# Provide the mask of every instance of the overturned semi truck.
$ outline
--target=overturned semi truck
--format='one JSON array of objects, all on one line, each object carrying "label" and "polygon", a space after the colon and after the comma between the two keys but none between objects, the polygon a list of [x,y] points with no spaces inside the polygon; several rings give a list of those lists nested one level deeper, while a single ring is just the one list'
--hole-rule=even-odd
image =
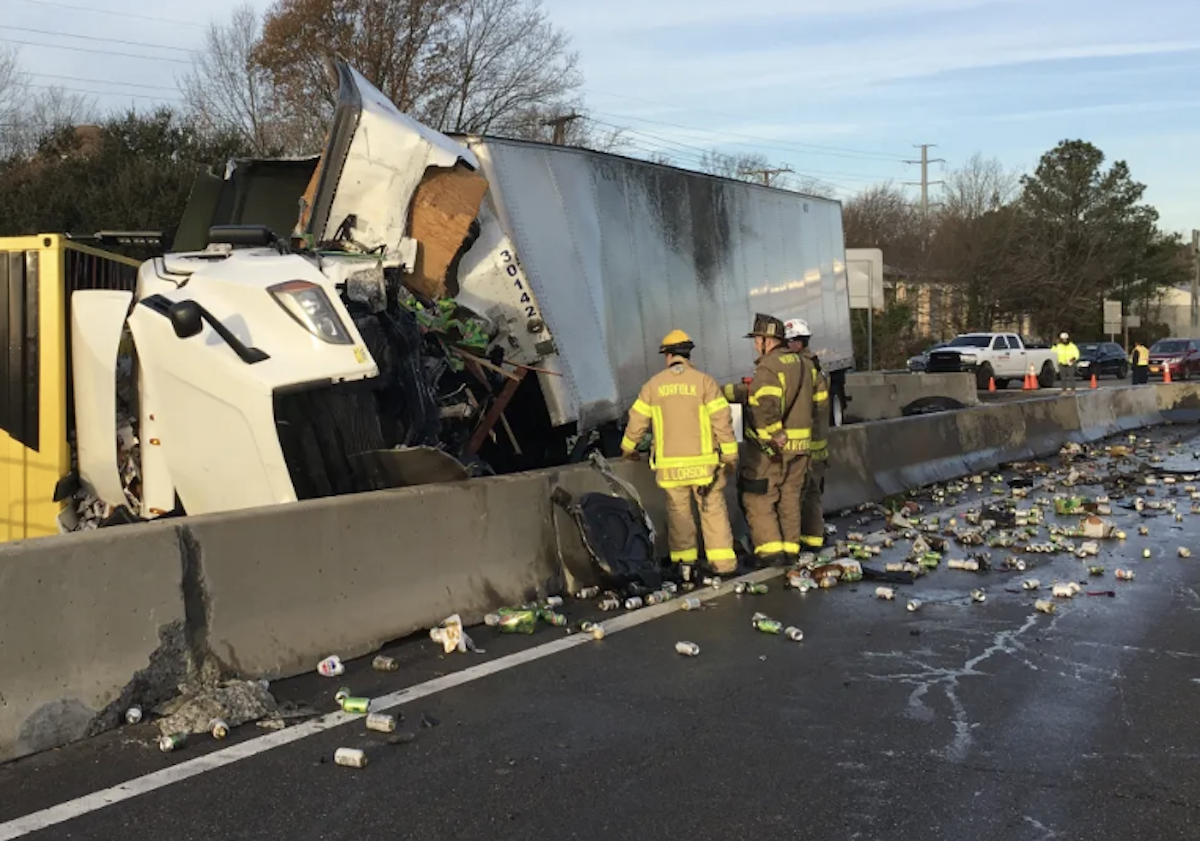
[{"label": "overturned semi truck", "polygon": [[[593,151],[528,142],[440,135],[402,113],[352,67],[339,62],[340,99],[322,155],[309,159],[232,161],[222,174],[199,178],[169,252],[140,264],[110,266],[103,283],[71,280],[62,269],[82,247],[54,240],[57,259],[35,257],[40,240],[4,245],[10,300],[60,308],[62,347],[40,355],[41,381],[54,394],[47,455],[38,483],[7,491],[10,512],[25,493],[26,529],[10,520],[7,539],[51,532],[45,516],[53,511],[62,530],[81,526],[69,510],[71,496],[99,507],[102,523],[241,509],[323,496],[558,464],[617,446],[624,413],[646,378],[661,365],[658,340],[674,326],[687,330],[698,342],[697,363],[722,381],[740,379],[752,370],[752,347],[743,337],[756,311],[809,320],[815,349],[832,375],[836,424],[853,356],[839,203]],[[29,454],[11,423],[28,423],[31,408],[9,405],[3,445]],[[11,396],[39,377],[24,357],[5,371]],[[53,313],[48,327],[22,341],[53,341]],[[10,311],[8,346],[23,321]]]}]

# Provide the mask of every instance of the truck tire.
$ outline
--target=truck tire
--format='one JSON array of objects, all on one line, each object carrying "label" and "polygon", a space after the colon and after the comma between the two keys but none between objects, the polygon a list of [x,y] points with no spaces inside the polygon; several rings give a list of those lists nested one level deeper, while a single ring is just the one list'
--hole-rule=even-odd
[{"label": "truck tire", "polygon": [[989,382],[993,376],[993,369],[990,363],[985,362],[976,370],[977,389],[981,391],[989,389]]},{"label": "truck tire", "polygon": [[1008,378],[999,378],[995,380],[996,388],[1000,390],[1006,389],[1010,381]]},{"label": "truck tire", "polygon": [[1040,387],[1046,389],[1051,388],[1055,385],[1057,374],[1056,370],[1050,361],[1044,362],[1040,373],[1038,377],[1038,382]]},{"label": "truck tire", "polygon": [[1118,369],[1116,373],[1117,378],[1121,380],[1127,379],[1129,375],[1129,366],[1126,364],[1122,364]]}]

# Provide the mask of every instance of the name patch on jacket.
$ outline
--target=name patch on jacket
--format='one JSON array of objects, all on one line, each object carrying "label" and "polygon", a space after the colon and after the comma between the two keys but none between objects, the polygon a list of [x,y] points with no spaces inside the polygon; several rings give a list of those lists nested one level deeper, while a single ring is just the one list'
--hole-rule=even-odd
[{"label": "name patch on jacket", "polygon": [[661,398],[677,396],[697,397],[697,387],[693,384],[665,384],[658,386],[657,396]]}]

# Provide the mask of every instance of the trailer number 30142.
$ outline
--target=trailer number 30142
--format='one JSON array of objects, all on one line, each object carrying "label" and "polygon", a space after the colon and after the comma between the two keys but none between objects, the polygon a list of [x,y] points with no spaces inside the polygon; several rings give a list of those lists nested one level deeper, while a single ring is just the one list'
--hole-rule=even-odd
[{"label": "trailer number 30142", "polygon": [[501,255],[505,265],[505,271],[510,278],[512,278],[514,287],[520,292],[520,303],[524,306],[526,317],[531,318],[537,318],[536,310],[532,303],[532,299],[523,281],[517,261],[509,250],[502,250]]}]

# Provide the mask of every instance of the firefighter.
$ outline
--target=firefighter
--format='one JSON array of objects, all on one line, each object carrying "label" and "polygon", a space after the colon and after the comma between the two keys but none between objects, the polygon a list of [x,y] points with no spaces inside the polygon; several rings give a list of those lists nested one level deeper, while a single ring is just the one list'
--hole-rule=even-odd
[{"label": "firefighter", "polygon": [[812,335],[808,323],[801,319],[793,319],[785,323],[785,335],[790,350],[801,355],[811,364],[813,383],[812,436],[808,450],[810,457],[801,499],[801,548],[813,552],[820,551],[824,543],[823,494],[828,453],[827,440],[830,423],[829,396],[829,379],[821,368],[819,360],[809,347]]},{"label": "firefighter", "polygon": [[668,538],[671,562],[682,564],[683,580],[690,580],[693,566],[698,561],[697,532],[693,505],[698,509],[707,563],[717,574],[731,574],[738,565],[724,491],[728,475],[736,472],[738,448],[733,429],[732,412],[715,379],[694,367],[689,359],[695,345],[685,332],[675,329],[664,338],[659,350],[665,357],[666,368],[651,378],[642,388],[630,412],[621,448],[626,457],[637,458],[636,448],[648,429],[653,434],[653,448],[650,464],[667,498]]},{"label": "firefighter", "polygon": [[1135,346],[1132,352],[1131,358],[1132,370],[1133,374],[1132,379],[1132,385],[1144,385],[1149,383],[1149,350],[1144,344],[1139,341]]},{"label": "firefighter", "polygon": [[810,458],[808,450],[811,441],[814,386],[811,361],[789,350],[785,341],[785,326],[779,319],[759,313],[747,338],[753,338],[757,360],[754,376],[746,391],[751,443],[742,464],[739,486],[757,561],[762,565],[774,565],[797,561],[800,550],[801,524],[801,495]]}]

